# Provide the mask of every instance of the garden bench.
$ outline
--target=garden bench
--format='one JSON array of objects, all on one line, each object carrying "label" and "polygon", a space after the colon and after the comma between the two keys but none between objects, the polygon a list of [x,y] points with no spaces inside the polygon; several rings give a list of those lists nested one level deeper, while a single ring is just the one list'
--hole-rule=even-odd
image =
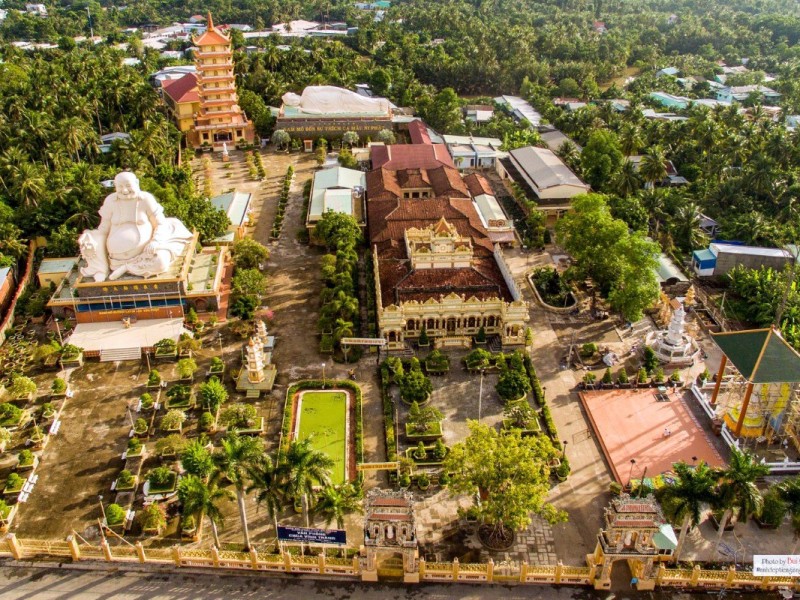
[{"label": "garden bench", "polygon": [[114,480],[111,485],[111,488],[110,486],[111,491],[115,491],[116,489],[117,482],[118,481]]},{"label": "garden bench", "polygon": [[54,421],[50,428],[49,433],[49,434],[53,435],[57,434],[60,428],[61,424],[60,418],[59,420]]},{"label": "garden bench", "polygon": [[127,450],[123,452],[121,456],[121,458],[124,462],[127,458],[127,455],[128,451]]},{"label": "garden bench", "polygon": [[25,492],[22,492],[18,497],[17,502],[20,503],[26,503],[29,496],[29,493]]}]

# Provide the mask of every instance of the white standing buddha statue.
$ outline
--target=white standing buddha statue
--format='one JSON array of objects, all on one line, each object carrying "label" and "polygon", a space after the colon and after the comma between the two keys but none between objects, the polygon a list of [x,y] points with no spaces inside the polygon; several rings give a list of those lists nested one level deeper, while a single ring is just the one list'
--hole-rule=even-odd
[{"label": "white standing buddha statue", "polygon": [[163,209],[152,194],[141,190],[136,176],[130,172],[121,172],[114,178],[115,192],[107,196],[99,211],[101,220],[97,229],[85,230],[79,238],[81,255],[87,265],[80,269],[84,277],[93,277],[95,281],[116,280],[126,274],[146,278],[164,274],[193,239],[193,235],[178,219],[165,217]]}]

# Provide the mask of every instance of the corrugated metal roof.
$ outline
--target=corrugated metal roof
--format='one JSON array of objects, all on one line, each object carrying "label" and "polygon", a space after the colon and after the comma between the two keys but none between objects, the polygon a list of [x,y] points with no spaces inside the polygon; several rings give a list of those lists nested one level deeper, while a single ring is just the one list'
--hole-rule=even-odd
[{"label": "corrugated metal roof", "polygon": [[509,153],[517,167],[528,176],[540,190],[562,185],[584,187],[588,192],[589,186],[579,179],[560,158],[548,149],[529,146],[513,150]]}]

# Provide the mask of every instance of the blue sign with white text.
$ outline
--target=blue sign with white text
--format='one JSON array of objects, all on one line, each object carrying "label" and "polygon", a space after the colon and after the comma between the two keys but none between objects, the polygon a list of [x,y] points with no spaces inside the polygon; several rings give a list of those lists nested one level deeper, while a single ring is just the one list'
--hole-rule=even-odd
[{"label": "blue sign with white text", "polygon": [[278,526],[278,540],[285,542],[293,542],[317,544],[346,545],[346,530],[323,530],[319,529],[285,526]]}]

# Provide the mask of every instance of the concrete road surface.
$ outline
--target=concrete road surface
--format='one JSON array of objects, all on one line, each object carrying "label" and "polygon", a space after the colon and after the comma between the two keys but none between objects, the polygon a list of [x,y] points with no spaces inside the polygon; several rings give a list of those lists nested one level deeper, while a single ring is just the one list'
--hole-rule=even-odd
[{"label": "concrete road surface", "polygon": [[[114,568],[97,571],[70,568],[18,566],[0,562],[0,600],[105,600],[109,599],[132,600],[258,599],[275,600],[401,600],[410,599],[511,600],[566,599],[585,600],[622,600],[626,598],[671,599],[679,600],[690,598],[689,594],[680,593],[638,594],[634,592],[594,592],[585,588],[541,586],[459,585],[438,585],[366,584],[336,581],[256,576],[196,574],[190,572],[164,573],[125,571]],[[697,594],[698,598],[708,598],[708,594]]]}]

